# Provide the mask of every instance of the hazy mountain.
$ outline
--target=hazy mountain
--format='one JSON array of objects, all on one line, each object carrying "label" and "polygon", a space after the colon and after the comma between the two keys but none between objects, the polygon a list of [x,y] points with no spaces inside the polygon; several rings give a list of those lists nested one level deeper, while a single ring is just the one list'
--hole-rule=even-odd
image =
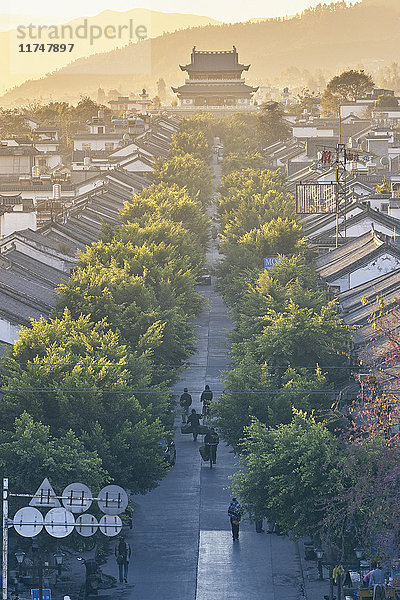
[{"label": "hazy mountain", "polygon": [[[2,58],[0,66],[0,93],[4,93],[6,89],[19,84],[28,79],[36,79],[65,66],[74,60],[101,52],[110,51],[118,47],[122,47],[145,37],[152,38],[181,29],[211,24],[218,24],[219,22],[208,17],[188,14],[158,12],[145,9],[133,9],[125,12],[106,10],[95,16],[79,18],[63,23],[44,22],[44,18],[20,17],[18,28],[0,32],[0,54]],[[47,52],[49,43],[74,43],[74,50],[63,52]],[[19,52],[21,43],[25,45],[30,43],[33,51],[35,44],[46,43],[46,52]],[[91,40],[91,32],[93,37],[102,36]]]},{"label": "hazy mountain", "polygon": [[169,86],[180,84],[185,78],[178,65],[185,64],[190,60],[190,51],[195,44],[198,49],[229,49],[236,44],[241,62],[252,64],[246,77],[250,83],[263,83],[285,71],[289,79],[297,73],[300,79],[305,70],[313,73],[320,70],[330,73],[348,67],[363,67],[373,72],[379,68],[396,61],[400,62],[399,28],[400,24],[400,0],[363,0],[358,4],[347,8],[343,2],[330,6],[307,10],[300,16],[287,20],[272,20],[198,27],[164,34],[154,39],[132,44],[113,51],[80,59],[39,81],[29,81],[5,95],[2,100],[9,103],[34,98],[72,98],[84,93],[93,94],[99,86],[108,89],[116,88],[122,91],[136,91],[145,85],[153,92],[155,83],[159,77],[163,77]]}]

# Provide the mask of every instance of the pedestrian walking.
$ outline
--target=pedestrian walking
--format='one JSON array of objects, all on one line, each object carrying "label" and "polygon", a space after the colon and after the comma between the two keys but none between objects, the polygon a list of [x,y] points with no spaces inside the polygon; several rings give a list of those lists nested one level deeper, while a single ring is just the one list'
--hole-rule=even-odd
[{"label": "pedestrian walking", "polygon": [[210,388],[209,385],[205,385],[205,388],[201,395],[200,401],[202,402],[203,406],[203,410],[202,412],[204,416],[210,416],[211,414],[211,405],[213,397],[213,393]]},{"label": "pedestrian walking", "polygon": [[259,516],[256,515],[255,518],[255,528],[257,533],[262,533],[264,532],[263,525],[263,518]]},{"label": "pedestrian walking", "polygon": [[129,544],[125,540],[124,536],[121,536],[119,540],[116,545],[115,550],[116,561],[119,569],[119,583],[127,583],[128,571],[129,562],[131,554],[131,549]]},{"label": "pedestrian walking", "polygon": [[198,432],[200,425],[200,420],[202,415],[198,414],[197,414],[195,409],[192,409],[191,413],[187,419],[187,423],[191,426],[193,433],[193,440],[195,441],[197,440]]},{"label": "pedestrian walking", "polygon": [[217,447],[219,443],[219,437],[214,428],[211,428],[209,432],[205,435],[204,439],[204,443],[207,448],[208,445],[209,449],[210,455],[210,460],[214,464],[216,464],[216,461]]},{"label": "pedestrian walking", "polygon": [[230,518],[231,527],[232,531],[232,536],[234,541],[239,539],[239,529],[241,518],[243,513],[243,509],[235,497],[233,497],[228,509],[228,514]]},{"label": "pedestrian walking", "polygon": [[188,416],[188,410],[192,403],[192,397],[188,392],[188,388],[184,388],[184,391],[180,398],[180,405],[182,409],[182,424],[185,424]]}]

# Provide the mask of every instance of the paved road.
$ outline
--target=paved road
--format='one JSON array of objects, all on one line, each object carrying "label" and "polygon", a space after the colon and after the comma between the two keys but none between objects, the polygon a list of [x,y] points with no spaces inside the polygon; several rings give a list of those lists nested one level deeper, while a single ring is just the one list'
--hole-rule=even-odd
[{"label": "paved road", "polygon": [[[231,495],[228,488],[234,468],[234,455],[222,441],[219,446],[216,468],[211,470],[201,460],[198,449],[201,444],[201,437],[194,443],[192,436],[180,434],[180,415],[175,420],[176,431],[177,463],[156,489],[144,496],[134,496],[137,507],[134,517],[134,530],[128,538],[133,551],[128,585],[120,586],[118,596],[132,600],[297,600],[301,598],[300,587],[302,580],[297,546],[286,537],[256,533],[254,525],[247,521],[241,522],[240,541],[233,544],[227,510]],[[217,397],[222,390],[221,372],[228,367],[227,334],[233,327],[222,299],[212,288],[202,288],[209,304],[196,322],[198,345],[190,366],[174,390],[179,395],[187,386],[194,399],[194,407],[200,411],[199,395],[207,382]],[[111,558],[103,570],[116,576],[117,572],[115,561]],[[218,252],[215,243],[208,256],[210,264],[218,259]]]}]

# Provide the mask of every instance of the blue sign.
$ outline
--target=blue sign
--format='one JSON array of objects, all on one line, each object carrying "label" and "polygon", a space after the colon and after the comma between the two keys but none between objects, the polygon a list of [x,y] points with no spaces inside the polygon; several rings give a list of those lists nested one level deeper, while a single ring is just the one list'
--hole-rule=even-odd
[{"label": "blue sign", "polygon": [[40,599],[39,589],[31,589],[31,600],[51,600],[51,589],[43,589],[42,592],[42,599]]},{"label": "blue sign", "polygon": [[281,257],[277,256],[271,256],[269,257],[265,257],[264,260],[264,267],[265,269],[269,269],[273,267],[279,263],[280,261],[281,263]]}]

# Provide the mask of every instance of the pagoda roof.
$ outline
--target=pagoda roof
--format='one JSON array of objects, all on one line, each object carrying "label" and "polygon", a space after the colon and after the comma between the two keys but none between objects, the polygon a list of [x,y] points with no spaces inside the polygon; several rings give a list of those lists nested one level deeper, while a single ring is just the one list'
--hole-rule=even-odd
[{"label": "pagoda roof", "polygon": [[197,51],[194,46],[191,55],[191,63],[184,65],[180,65],[181,71],[195,71],[199,72],[204,71],[241,71],[249,69],[250,65],[245,65],[238,63],[238,54],[235,46],[233,46],[233,50],[225,51]]},{"label": "pagoda roof", "polygon": [[185,95],[202,94],[207,94],[211,95],[216,94],[227,94],[232,93],[234,94],[243,93],[247,94],[256,92],[259,88],[257,87],[252,87],[245,84],[229,83],[203,84],[205,83],[200,84],[188,82],[177,88],[172,87],[172,90],[176,93]]}]

